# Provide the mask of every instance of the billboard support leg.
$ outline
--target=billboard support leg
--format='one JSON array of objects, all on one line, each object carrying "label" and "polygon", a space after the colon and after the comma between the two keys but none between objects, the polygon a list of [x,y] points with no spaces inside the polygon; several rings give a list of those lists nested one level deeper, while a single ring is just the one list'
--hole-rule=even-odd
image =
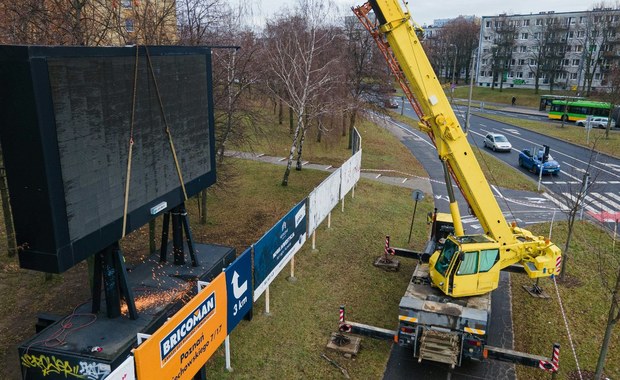
[{"label": "billboard support leg", "polygon": [[121,250],[118,242],[116,242],[97,253],[95,257],[94,275],[92,293],[92,313],[99,313],[101,305],[101,293],[103,289],[105,296],[107,317],[111,319],[121,316],[121,296],[125,299],[131,319],[137,319],[138,315],[134,300],[133,293],[128,285],[127,276],[127,271],[123,261]]}]

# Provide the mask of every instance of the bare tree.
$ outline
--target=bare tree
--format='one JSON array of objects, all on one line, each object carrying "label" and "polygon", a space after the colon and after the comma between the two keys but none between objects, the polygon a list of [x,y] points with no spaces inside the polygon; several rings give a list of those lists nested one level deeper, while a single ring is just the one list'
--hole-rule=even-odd
[{"label": "bare tree", "polygon": [[561,192],[560,199],[565,206],[563,209],[567,216],[568,229],[566,242],[562,253],[563,254],[559,278],[563,280],[566,273],[566,264],[570,258],[570,248],[574,230],[574,225],[576,221],[583,218],[584,210],[589,207],[592,200],[587,194],[596,189],[596,185],[597,173],[591,173],[592,164],[597,160],[598,153],[595,149],[598,140],[595,138],[591,144],[589,157],[586,167],[586,172],[583,174],[581,183],[575,185],[570,182],[566,184],[566,191]]},{"label": "bare tree", "polygon": [[561,76],[564,71],[565,59],[567,43],[567,35],[569,26],[559,18],[555,17],[550,17],[544,20],[545,24],[543,31],[543,40],[542,50],[538,61],[538,65],[546,81],[549,85],[550,92],[553,92],[554,86],[556,82]]},{"label": "bare tree", "polygon": [[287,166],[282,181],[282,186],[287,186],[294,155],[297,150],[301,150],[306,129],[306,115],[312,102],[332,86],[334,78],[330,67],[335,63],[335,58],[322,62],[319,58],[329,47],[335,36],[322,22],[327,18],[328,7],[325,3],[310,1],[301,1],[296,14],[282,16],[274,22],[269,22],[266,29],[267,35],[267,49],[270,70],[283,86],[286,96],[282,97],[276,90],[272,89],[273,96],[279,96],[284,103],[291,107],[296,115],[296,123],[288,158]]},{"label": "bare tree", "polygon": [[450,71],[455,70],[454,76],[457,84],[461,73],[465,68],[465,80],[469,79],[470,72],[467,68],[471,67],[472,52],[478,45],[480,30],[480,25],[477,19],[468,20],[463,17],[459,17],[445,24],[439,36],[444,42],[444,46],[452,47],[447,51],[452,55],[453,59],[456,58],[452,65],[448,64],[447,67],[450,67]]},{"label": "bare tree", "polygon": [[205,44],[209,39],[209,34],[214,32],[222,27],[223,15],[222,9],[230,10],[225,1],[221,0],[176,0],[178,16],[177,14],[180,44],[195,45]]},{"label": "bare tree", "polygon": [[[599,269],[604,286],[607,290],[611,297],[610,303],[611,303],[605,331],[597,364],[594,379],[598,380],[602,378],[603,370],[608,352],[613,331],[620,318],[620,263],[615,254],[616,234],[614,232],[611,255],[606,255],[607,261],[599,253],[599,265],[602,265]],[[617,268],[617,272],[611,275],[608,280],[605,268],[601,267],[604,265],[608,268]],[[613,282],[613,277],[615,277],[615,286],[610,286]],[[616,228],[618,223],[616,219]]]},{"label": "bare tree", "polygon": [[494,21],[495,38],[494,45],[491,49],[491,57],[493,77],[492,90],[495,86],[496,80],[500,82],[499,86],[500,92],[502,91],[504,82],[510,69],[512,58],[512,54],[515,43],[515,37],[516,27],[510,23],[505,14],[500,16],[498,19]]},{"label": "bare tree", "polygon": [[[609,103],[610,105],[608,120],[605,132],[605,138],[609,140],[613,117],[618,118],[617,112],[614,112],[619,98],[620,100],[620,64],[617,62],[605,71],[605,78],[604,82],[607,87],[605,91],[598,92],[595,96],[601,100]],[[617,125],[620,125],[620,120],[616,120]]]},{"label": "bare tree", "polygon": [[602,76],[603,72],[611,66],[615,57],[613,53],[613,46],[616,42],[616,36],[619,26],[617,18],[617,13],[618,5],[613,8],[609,7],[604,1],[595,5],[586,18],[583,29],[578,31],[581,44],[584,80],[581,89],[581,93],[589,96],[593,90],[592,85],[594,79]]}]

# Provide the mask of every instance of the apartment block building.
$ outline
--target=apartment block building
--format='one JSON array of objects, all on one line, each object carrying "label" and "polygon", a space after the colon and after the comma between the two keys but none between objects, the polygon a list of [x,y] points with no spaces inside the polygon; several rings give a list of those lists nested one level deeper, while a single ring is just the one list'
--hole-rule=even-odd
[{"label": "apartment block building", "polygon": [[482,17],[477,62],[476,82],[478,86],[496,86],[524,88],[559,89],[576,91],[587,88],[604,90],[606,84],[606,76],[614,63],[620,56],[620,9],[601,8],[590,11],[556,13],[552,11],[535,14],[524,14],[488,16]]}]

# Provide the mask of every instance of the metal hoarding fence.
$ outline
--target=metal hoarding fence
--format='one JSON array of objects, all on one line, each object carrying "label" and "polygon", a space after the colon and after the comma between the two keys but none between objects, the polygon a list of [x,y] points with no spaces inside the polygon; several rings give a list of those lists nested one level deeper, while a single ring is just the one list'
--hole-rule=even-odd
[{"label": "metal hoarding fence", "polygon": [[254,301],[256,301],[277,275],[303,245],[306,239],[307,214],[306,211],[306,198],[294,207],[279,221],[258,241],[254,245],[254,282],[255,286],[254,295]]}]

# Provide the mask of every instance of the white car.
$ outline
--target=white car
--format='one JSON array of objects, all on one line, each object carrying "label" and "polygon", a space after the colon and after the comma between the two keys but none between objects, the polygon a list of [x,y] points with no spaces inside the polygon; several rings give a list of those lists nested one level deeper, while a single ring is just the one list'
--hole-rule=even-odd
[{"label": "white car", "polygon": [[[608,121],[608,117],[593,117],[590,119],[591,127],[594,128],[600,128],[604,129],[607,128]],[[576,121],[576,125],[578,126],[585,127],[587,124],[588,120],[586,119],[581,119]],[[613,119],[611,122],[611,128],[615,128],[615,122]]]},{"label": "white car", "polygon": [[511,151],[512,147],[511,143],[508,140],[504,135],[496,133],[488,133],[485,137],[483,142],[484,146],[493,150],[494,151]]}]

